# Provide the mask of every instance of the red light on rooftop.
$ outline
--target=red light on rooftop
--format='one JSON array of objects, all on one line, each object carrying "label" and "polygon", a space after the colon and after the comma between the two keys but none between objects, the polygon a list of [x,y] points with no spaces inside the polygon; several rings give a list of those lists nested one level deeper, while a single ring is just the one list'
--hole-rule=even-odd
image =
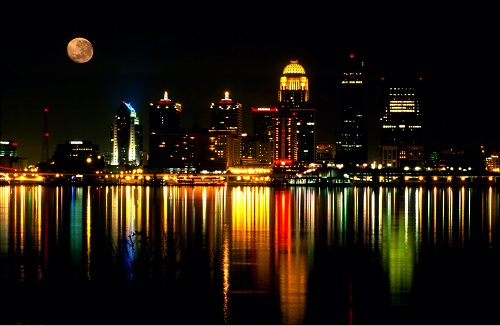
[{"label": "red light on rooftop", "polygon": [[350,56],[351,60],[352,59],[354,58],[354,54],[351,53]]},{"label": "red light on rooftop", "polygon": [[48,112],[48,108],[44,108],[44,112]]},{"label": "red light on rooftop", "polygon": [[45,137],[49,137],[49,133],[45,133]]}]

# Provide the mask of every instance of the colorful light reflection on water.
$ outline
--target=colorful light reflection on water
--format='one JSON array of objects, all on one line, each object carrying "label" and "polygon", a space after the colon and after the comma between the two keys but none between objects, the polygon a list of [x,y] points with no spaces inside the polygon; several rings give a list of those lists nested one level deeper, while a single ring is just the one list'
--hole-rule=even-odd
[{"label": "colorful light reflection on water", "polygon": [[[470,310],[466,316],[456,315],[456,320],[474,323],[489,323],[482,319],[492,318],[487,308],[494,303],[480,296],[500,289],[498,260],[500,205],[499,191],[495,188],[451,187],[352,187],[326,188],[299,187],[281,188],[246,186],[236,187],[214,186],[177,187],[105,186],[94,187],[24,186],[0,186],[0,274],[3,288],[18,293],[19,288],[37,291],[53,285],[92,284],[91,296],[107,293],[96,289],[101,283],[113,289],[141,289],[145,306],[154,301],[173,306],[169,316],[176,314],[175,321],[239,324],[325,324],[430,323],[440,323],[440,318],[453,322],[450,312],[463,306]],[[22,315],[24,310],[11,307],[13,312],[4,323],[51,323],[59,320]],[[186,306],[210,315],[205,318],[183,315],[177,308]],[[151,315],[136,320],[148,325]],[[434,313],[434,317],[425,317],[421,310]],[[171,319],[161,319],[153,323],[170,323]],[[127,322],[115,316],[116,323]],[[118,293],[112,300],[120,300]],[[447,307],[440,300],[448,300]]]}]

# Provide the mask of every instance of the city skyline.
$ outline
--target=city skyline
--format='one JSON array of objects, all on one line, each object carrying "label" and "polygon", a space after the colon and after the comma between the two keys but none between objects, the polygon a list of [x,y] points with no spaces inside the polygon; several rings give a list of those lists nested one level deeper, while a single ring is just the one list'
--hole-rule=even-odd
[{"label": "city skyline", "polygon": [[[480,3],[470,7],[433,8],[427,5],[411,3],[358,1],[337,6],[330,16],[318,8],[295,12],[303,23],[296,25],[293,18],[270,11],[265,15],[254,10],[233,17],[238,24],[230,25],[198,16],[162,20],[148,19],[137,13],[136,17],[123,16],[119,11],[110,16],[93,16],[87,19],[91,9],[76,11],[71,15],[40,15],[31,10],[14,12],[19,18],[23,17],[24,31],[21,24],[2,28],[2,35],[6,41],[6,59],[2,61],[2,88],[0,120],[0,139],[18,142],[18,156],[28,158],[28,164],[36,164],[42,157],[44,119],[42,110],[48,107],[49,156],[53,155],[56,145],[72,139],[87,140],[99,145],[101,152],[109,151],[109,126],[122,102],[130,103],[137,112],[145,132],[144,143],[147,147],[149,102],[160,100],[166,90],[171,99],[183,105],[183,127],[190,127],[196,122],[207,128],[210,104],[221,99],[227,90],[231,98],[243,105],[243,132],[251,133],[251,107],[276,107],[279,79],[284,67],[292,60],[297,60],[303,66],[310,81],[311,105],[318,110],[318,140],[334,142],[334,133],[340,128],[340,111],[338,97],[342,57],[352,52],[365,59],[367,81],[373,85],[371,96],[372,105],[363,112],[371,139],[378,139],[378,124],[383,112],[378,84],[381,78],[396,73],[423,78],[425,85],[424,101],[421,105],[427,142],[438,147],[471,147],[483,143],[491,149],[500,149],[500,134],[496,120],[498,109],[495,99],[497,85],[488,81],[498,74],[499,32],[494,23],[493,10]],[[67,43],[74,37],[85,37],[94,45],[94,56],[88,63],[80,64],[71,61],[66,52]],[[214,7],[206,15],[213,17],[226,17],[234,12],[230,9],[217,11]],[[369,145],[371,159],[378,152],[377,143]]]}]

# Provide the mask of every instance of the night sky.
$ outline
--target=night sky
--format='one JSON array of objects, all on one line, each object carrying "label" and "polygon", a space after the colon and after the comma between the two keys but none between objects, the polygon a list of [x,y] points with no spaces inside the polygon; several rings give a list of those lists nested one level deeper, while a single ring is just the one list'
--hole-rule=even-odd
[{"label": "night sky", "polygon": [[[423,77],[421,111],[424,118],[426,145],[433,148],[473,148],[484,144],[487,150],[500,150],[499,105],[500,28],[494,2],[476,1],[466,5],[454,2],[388,1],[307,2],[298,5],[282,3],[277,7],[269,2],[210,6],[191,2],[181,5],[164,2],[160,4],[143,2],[111,9],[88,5],[47,6],[15,8],[3,14],[10,18],[2,20],[2,78],[0,124],[0,139],[18,142],[18,156],[28,158],[28,164],[36,164],[42,157],[44,122],[43,108],[48,108],[49,158],[58,145],[68,140],[87,140],[99,145],[101,152],[109,151],[109,131],[117,109],[124,100],[135,108],[145,131],[145,150],[148,146],[148,104],[163,97],[164,91],[168,91],[170,99],[183,105],[183,127],[190,127],[196,122],[203,127],[209,127],[209,104],[223,98],[225,90],[230,92],[230,97],[243,105],[244,132],[252,133],[251,108],[277,106],[279,79],[285,66],[292,60],[298,60],[308,75],[311,105],[318,110],[318,141],[332,141],[340,125],[338,101],[342,60],[351,52],[364,59],[369,102],[364,113],[370,135],[370,160],[377,160],[379,119],[383,113],[383,99],[378,92],[381,77],[395,75]],[[70,61],[66,51],[67,43],[74,37],[85,37],[94,45],[94,56],[88,63],[80,64]]]}]

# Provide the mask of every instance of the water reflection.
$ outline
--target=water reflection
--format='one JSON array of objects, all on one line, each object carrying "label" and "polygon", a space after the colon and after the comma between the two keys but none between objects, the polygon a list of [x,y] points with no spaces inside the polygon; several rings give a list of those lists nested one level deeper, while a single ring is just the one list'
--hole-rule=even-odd
[{"label": "water reflection", "polygon": [[[176,187],[107,186],[91,187],[17,185],[0,187],[0,280],[4,295],[12,299],[6,308],[2,323],[76,323],[64,319],[61,308],[86,311],[78,316],[78,323],[129,323],[274,324],[483,323],[500,322],[494,311],[497,303],[495,292],[499,290],[498,224],[500,216],[500,194],[497,188],[449,187],[383,187],[295,188],[198,186],[194,187]],[[111,313],[110,303],[129,309],[135,313]]]}]

